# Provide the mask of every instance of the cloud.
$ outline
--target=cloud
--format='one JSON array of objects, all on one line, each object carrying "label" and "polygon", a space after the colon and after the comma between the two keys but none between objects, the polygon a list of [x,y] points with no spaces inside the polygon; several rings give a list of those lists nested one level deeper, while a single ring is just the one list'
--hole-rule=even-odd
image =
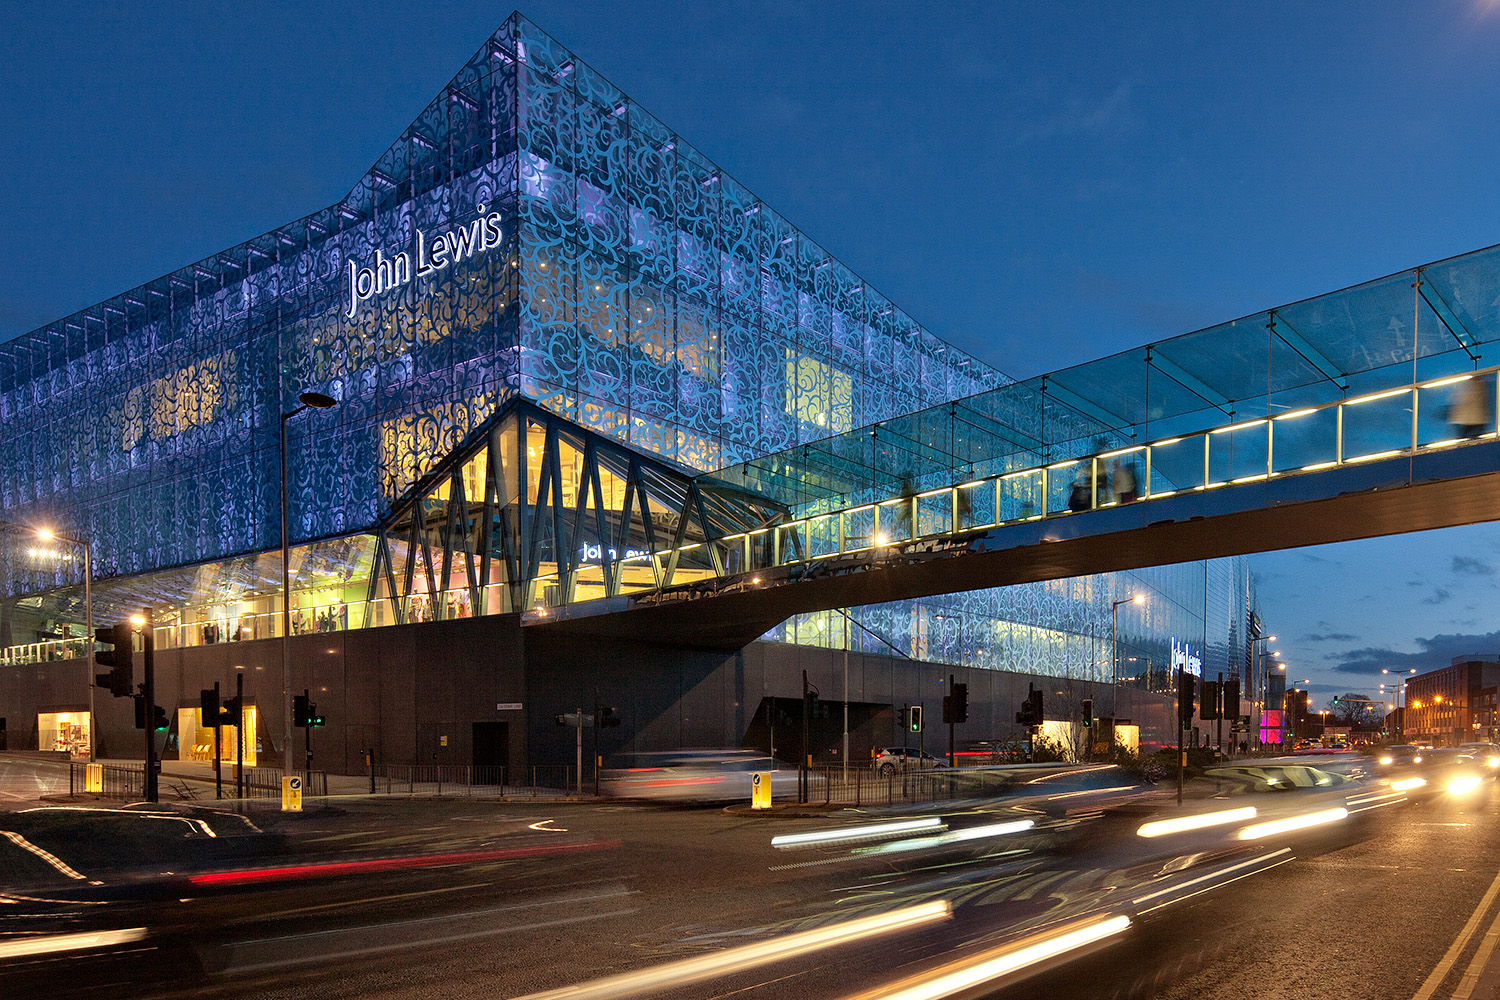
[{"label": "cloud", "polygon": [[1454,555],[1452,559],[1451,569],[1456,574],[1467,574],[1479,576],[1493,576],[1497,573],[1495,567],[1481,560],[1471,557]]},{"label": "cloud", "polygon": [[1338,673],[1362,675],[1379,674],[1383,668],[1396,672],[1404,672],[1414,667],[1421,672],[1449,665],[1453,659],[1474,655],[1493,655],[1500,651],[1500,631],[1480,634],[1466,633],[1448,633],[1416,638],[1417,652],[1402,652],[1386,647],[1365,647],[1325,654],[1324,659],[1334,663],[1333,670]]},{"label": "cloud", "polygon": [[1439,587],[1435,589],[1433,593],[1422,600],[1422,604],[1435,605],[1443,603],[1449,600],[1453,597],[1453,593],[1446,588]]},{"label": "cloud", "polygon": [[1307,642],[1326,642],[1330,641],[1347,642],[1356,640],[1358,636],[1349,633],[1333,632],[1325,633],[1309,633],[1303,636],[1300,641]]}]

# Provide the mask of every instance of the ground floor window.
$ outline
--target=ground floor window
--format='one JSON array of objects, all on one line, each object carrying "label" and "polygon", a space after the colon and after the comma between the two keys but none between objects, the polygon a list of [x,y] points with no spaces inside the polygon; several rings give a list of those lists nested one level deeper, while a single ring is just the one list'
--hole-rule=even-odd
[{"label": "ground floor window", "polygon": [[43,712],[38,714],[38,749],[46,751],[66,751],[76,756],[89,756],[92,738],[90,714],[86,711]]},{"label": "ground floor window", "polygon": [[[210,763],[214,760],[214,728],[202,725],[202,708],[178,708],[177,730],[180,735],[179,757],[184,760],[195,760]],[[254,704],[244,707],[244,762],[246,766],[256,766],[258,758],[258,710]],[[238,727],[224,726],[220,728],[219,758],[223,763],[233,764],[237,758]]]}]

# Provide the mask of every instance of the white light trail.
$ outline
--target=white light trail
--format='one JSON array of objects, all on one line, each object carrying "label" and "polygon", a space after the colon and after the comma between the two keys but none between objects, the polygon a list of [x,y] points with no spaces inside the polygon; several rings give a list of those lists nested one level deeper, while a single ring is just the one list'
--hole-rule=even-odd
[{"label": "white light trail", "polygon": [[940,831],[947,827],[937,816],[920,819],[816,831],[806,833],[781,835],[772,838],[771,845],[776,849],[849,842],[867,839],[873,839],[920,831]]},{"label": "white light trail", "polygon": [[947,901],[935,901],[874,916],[851,920],[655,967],[525,996],[517,1000],[604,1000],[649,991],[659,991],[712,977],[727,975],[765,964],[807,954],[830,947],[892,932],[910,929],[950,918],[953,910]]},{"label": "white light trail", "polygon": [[1128,916],[1116,915],[1028,939],[942,966],[925,976],[912,977],[899,983],[863,993],[849,1000],[939,1000],[969,990],[998,978],[1124,932],[1131,924]]},{"label": "white light trail", "polygon": [[107,947],[136,942],[146,938],[146,927],[113,931],[85,932],[13,940],[0,943],[0,959],[9,959],[93,948]]},{"label": "white light trail", "polygon": [[1237,835],[1240,840],[1259,839],[1344,820],[1348,815],[1348,810],[1343,807],[1337,807],[1252,825],[1241,829]]},{"label": "white light trail", "polygon": [[1152,838],[1164,836],[1253,819],[1258,815],[1254,806],[1240,808],[1153,821],[1142,824],[1137,830],[1139,837]]}]

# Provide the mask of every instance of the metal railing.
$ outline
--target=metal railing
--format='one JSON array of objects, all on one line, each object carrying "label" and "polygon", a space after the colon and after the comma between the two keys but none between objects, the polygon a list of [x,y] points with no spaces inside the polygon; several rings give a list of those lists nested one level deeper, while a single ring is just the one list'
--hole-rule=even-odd
[{"label": "metal railing", "polygon": [[[1498,396],[1492,390],[1498,366],[1197,431],[991,475],[971,481],[818,514],[754,532],[727,536],[717,543],[740,550],[740,563],[750,571],[902,546],[927,539],[1249,483],[1315,473],[1339,467],[1452,448],[1496,438]],[[1466,392],[1483,396],[1483,423],[1461,424],[1458,413]]]},{"label": "metal railing", "polygon": [[[245,767],[245,798],[271,798],[280,799],[282,792],[282,771],[278,768]],[[293,771],[292,775],[303,778],[303,797],[323,797],[328,795],[328,777],[326,771],[315,770],[311,771]],[[222,778],[227,794],[236,787],[230,767],[226,776]]]},{"label": "metal railing", "polygon": [[[69,763],[69,795],[94,794],[104,797],[131,800],[144,798],[144,764],[94,764],[74,761]],[[89,766],[98,767],[102,784],[98,791],[88,791],[87,774]]]},{"label": "metal railing", "polygon": [[[503,766],[433,765],[396,765],[377,765],[371,773],[371,791],[376,794],[418,796],[467,797],[555,797],[577,793],[576,770],[572,765],[541,765],[514,769]],[[583,790],[592,794],[592,783]]]}]

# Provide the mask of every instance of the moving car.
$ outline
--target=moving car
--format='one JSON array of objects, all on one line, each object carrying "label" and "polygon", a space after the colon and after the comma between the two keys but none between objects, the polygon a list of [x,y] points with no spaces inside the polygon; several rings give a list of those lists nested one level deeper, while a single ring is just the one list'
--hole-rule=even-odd
[{"label": "moving car", "polygon": [[1376,762],[1381,768],[1404,767],[1422,763],[1422,752],[1419,747],[1409,744],[1398,744],[1386,747],[1376,755]]},{"label": "moving car", "polygon": [[1500,746],[1490,742],[1471,742],[1460,744],[1458,749],[1472,754],[1478,762],[1494,769],[1500,769]]},{"label": "moving car", "polygon": [[612,797],[681,802],[751,802],[752,774],[770,772],[773,798],[796,795],[798,786],[798,772],[765,755],[752,750],[709,749],[646,752],[620,755],[610,761],[614,766],[600,770],[600,794]]},{"label": "moving car", "polygon": [[902,771],[934,769],[947,766],[946,760],[916,748],[898,747],[888,747],[878,751],[874,758],[872,765],[877,774],[884,775],[894,774]]}]

